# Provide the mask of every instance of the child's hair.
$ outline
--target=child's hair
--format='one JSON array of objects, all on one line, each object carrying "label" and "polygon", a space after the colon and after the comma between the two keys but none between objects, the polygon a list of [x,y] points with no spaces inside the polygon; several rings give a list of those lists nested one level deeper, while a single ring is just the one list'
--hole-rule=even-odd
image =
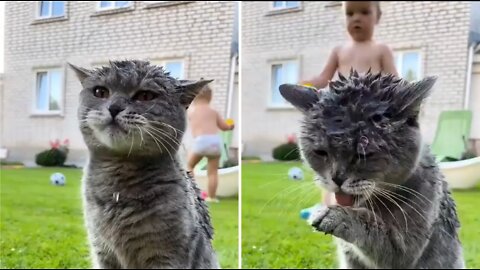
[{"label": "child's hair", "polygon": [[200,89],[200,91],[195,98],[194,101],[195,102],[202,100],[205,101],[210,102],[212,98],[212,90],[207,84],[206,87],[205,85],[201,91]]},{"label": "child's hair", "polygon": [[[380,5],[380,1],[370,1],[372,5],[374,5],[377,10],[377,16],[378,18],[376,19],[380,20],[382,13]],[[343,7],[345,7],[345,2],[346,2],[348,1],[343,1],[342,4]]]}]

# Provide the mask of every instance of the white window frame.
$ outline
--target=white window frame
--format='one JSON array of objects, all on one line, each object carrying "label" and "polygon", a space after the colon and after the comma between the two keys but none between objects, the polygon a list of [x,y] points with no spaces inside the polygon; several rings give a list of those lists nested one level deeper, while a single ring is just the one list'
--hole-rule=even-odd
[{"label": "white window frame", "polygon": [[300,78],[300,63],[299,59],[284,59],[286,60],[270,61],[268,64],[268,70],[269,76],[268,74],[269,80],[268,86],[267,108],[270,109],[294,109],[294,106],[289,103],[289,102],[285,100],[286,101],[282,104],[276,104],[272,102],[273,86],[273,74],[272,70],[274,65],[283,65],[290,62],[294,62],[297,66],[297,82]]},{"label": "white window frame", "polygon": [[172,62],[181,62],[182,64],[181,77],[178,79],[186,79],[186,71],[185,73],[186,67],[186,62],[184,59],[178,58],[171,58],[173,59],[156,60],[152,60],[151,63],[152,64],[160,66],[162,66],[165,71],[167,71],[166,68],[166,64]]},{"label": "white window frame", "polygon": [[[52,68],[34,69],[34,85],[33,90],[34,94],[32,114],[35,115],[63,115],[64,105],[63,106],[64,100],[64,95],[65,85],[64,81],[65,77],[64,70],[58,67],[59,68]],[[38,95],[37,97],[38,87],[38,74],[46,72],[47,74],[48,85],[47,87],[49,91],[50,91],[50,81],[51,81],[49,72],[56,71],[60,72],[61,77],[60,78],[60,87],[61,87],[60,91],[59,106],[59,110],[50,110],[48,107],[48,110],[39,110],[37,107],[37,101]],[[50,92],[48,96],[50,99]]]},{"label": "white window frame", "polygon": [[398,64],[396,60],[395,65],[398,73],[401,78],[405,78],[404,77],[402,73],[403,65],[403,58],[404,54],[409,53],[417,53],[419,57],[419,62],[418,60],[417,67],[418,73],[416,74],[417,76],[417,80],[421,80],[423,77],[423,64],[422,66],[423,60],[423,55],[421,50],[419,49],[412,49],[408,50],[400,50],[394,51],[394,61],[396,57],[398,60]]},{"label": "white window frame", "polygon": [[[132,7],[133,1],[128,1],[128,5],[123,7],[116,7],[114,2],[118,2],[116,1],[97,1],[97,11],[101,11],[110,10],[120,9]],[[111,6],[105,7],[101,7],[101,2],[111,2],[112,4]]]},{"label": "white window frame", "polygon": [[[57,18],[61,18],[66,17],[66,11],[67,1],[37,1],[36,15],[36,19],[40,19]],[[51,2],[63,2],[63,14],[58,16],[53,16],[53,3]],[[49,15],[45,16],[41,16],[41,8],[42,2],[50,2],[50,4]]]},{"label": "white window frame", "polygon": [[[270,9],[271,11],[278,10],[293,9],[297,9],[301,8],[301,1],[271,1],[270,4]],[[286,2],[298,2],[298,6],[294,7],[287,7]],[[280,7],[276,7],[274,6],[274,2],[283,2],[283,5]]]}]

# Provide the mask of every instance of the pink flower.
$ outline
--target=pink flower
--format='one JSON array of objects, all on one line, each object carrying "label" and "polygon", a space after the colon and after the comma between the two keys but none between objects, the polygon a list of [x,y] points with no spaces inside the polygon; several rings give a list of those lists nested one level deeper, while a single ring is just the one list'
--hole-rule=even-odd
[{"label": "pink flower", "polygon": [[288,143],[296,143],[297,139],[295,134],[293,133],[294,134],[287,135],[287,139]]},{"label": "pink flower", "polygon": [[54,141],[50,141],[50,145],[52,149],[58,149],[60,146],[60,142],[58,139]]}]

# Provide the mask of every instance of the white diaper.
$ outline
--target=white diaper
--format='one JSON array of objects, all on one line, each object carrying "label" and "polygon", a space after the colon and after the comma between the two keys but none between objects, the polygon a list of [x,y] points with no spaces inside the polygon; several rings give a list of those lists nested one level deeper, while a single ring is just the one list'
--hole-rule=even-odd
[{"label": "white diaper", "polygon": [[193,144],[193,153],[197,155],[204,156],[220,156],[221,152],[221,145],[222,141],[219,135],[202,135],[195,138]]}]

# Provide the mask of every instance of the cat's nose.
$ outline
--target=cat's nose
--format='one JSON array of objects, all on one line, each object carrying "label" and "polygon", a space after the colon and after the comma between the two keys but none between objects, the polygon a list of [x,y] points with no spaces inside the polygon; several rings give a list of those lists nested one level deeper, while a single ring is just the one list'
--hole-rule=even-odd
[{"label": "cat's nose", "polygon": [[117,115],[122,111],[123,111],[123,107],[122,109],[120,106],[113,104],[111,105],[110,105],[108,109],[111,115],[111,116],[113,120],[116,116]]},{"label": "cat's nose", "polygon": [[335,183],[339,186],[337,187],[341,187],[343,183],[345,180],[345,178],[337,176],[333,177],[332,179],[334,182]]}]

